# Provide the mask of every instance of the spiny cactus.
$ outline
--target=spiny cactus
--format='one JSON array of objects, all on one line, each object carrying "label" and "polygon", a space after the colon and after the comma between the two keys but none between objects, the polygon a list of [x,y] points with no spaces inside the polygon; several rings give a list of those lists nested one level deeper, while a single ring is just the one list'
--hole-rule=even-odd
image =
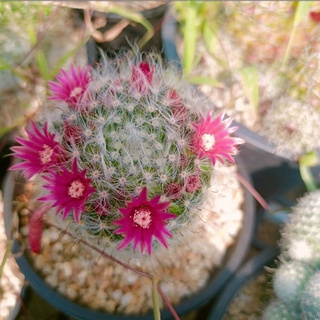
[{"label": "spiny cactus", "polygon": [[313,320],[320,319],[320,271],[317,271],[309,280],[302,294],[301,301],[301,307],[303,319],[309,320]]},{"label": "spiny cactus", "polygon": [[293,209],[289,221],[284,228],[280,245],[283,255],[288,258],[293,260],[302,261],[310,263],[320,261],[320,190],[308,194],[301,198]]},{"label": "spiny cactus", "polygon": [[288,154],[292,156],[298,156],[310,151],[312,151],[320,147],[320,125],[320,115],[313,107],[298,100],[287,98],[283,98],[276,101],[273,106],[269,108],[263,119],[263,126],[262,133],[266,136],[276,145],[277,151],[281,154]]},{"label": "spiny cactus", "polygon": [[273,281],[273,285],[276,296],[284,303],[290,305],[295,305],[299,304],[301,293],[303,291],[306,284],[314,271],[314,269],[308,265],[303,263],[294,261],[290,261],[282,264],[280,266],[276,271],[274,275]]},{"label": "spiny cactus", "polygon": [[98,70],[72,67],[69,73],[63,69],[57,77],[57,82],[50,82],[52,105],[47,108],[37,124],[33,123],[27,131],[28,138],[16,138],[21,145],[13,148],[16,156],[24,160],[11,169],[21,169],[28,179],[39,173],[48,192],[39,199],[70,223],[72,228],[91,236],[106,239],[112,249],[125,249],[132,241],[134,250],[139,246],[141,252],[151,254],[155,244],[154,238],[166,248],[168,238],[179,232],[179,227],[194,218],[209,186],[216,161],[223,163],[225,159],[234,163],[233,156],[242,140],[229,135],[237,129],[230,126],[231,119],[224,120],[224,113],[215,114],[213,105],[205,98],[197,95],[196,89],[185,85],[176,70],[164,64],[159,56],[153,54],[142,56],[136,52],[121,54],[112,61],[104,58]]},{"label": "spiny cactus", "polygon": [[283,231],[281,244],[282,256],[280,260],[281,264],[274,274],[274,290],[279,300],[272,302],[266,309],[263,318],[265,320],[274,319],[270,310],[273,310],[273,305],[279,306],[282,305],[294,313],[287,319],[294,319],[313,320],[320,319],[320,260],[319,247],[320,241],[319,237],[320,231],[320,191],[318,190],[309,193],[299,200],[297,204],[293,209],[290,218]]},{"label": "spiny cactus", "polygon": [[300,320],[300,319],[297,314],[295,309],[293,309],[287,305],[283,303],[278,300],[274,300],[267,306],[262,317],[262,320]]}]

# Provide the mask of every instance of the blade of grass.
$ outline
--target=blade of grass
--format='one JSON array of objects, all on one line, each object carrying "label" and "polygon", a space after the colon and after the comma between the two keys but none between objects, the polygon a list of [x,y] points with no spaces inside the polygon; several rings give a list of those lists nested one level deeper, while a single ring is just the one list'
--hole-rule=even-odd
[{"label": "blade of grass", "polygon": [[317,190],[317,185],[312,173],[309,166],[304,165],[300,163],[299,164],[299,168],[301,177],[305,185],[308,192],[314,191]]},{"label": "blade of grass", "polygon": [[183,30],[184,47],[183,60],[184,72],[186,76],[191,72],[193,65],[195,56],[195,52],[197,36],[196,25],[197,9],[196,4],[192,1],[186,3],[187,18]]},{"label": "blade of grass", "polygon": [[159,303],[158,288],[158,281],[156,277],[154,276],[153,275],[152,282],[152,295],[153,307],[154,319],[157,320],[161,320],[160,307]]},{"label": "blade of grass", "polygon": [[90,36],[88,36],[82,41],[74,48],[70,50],[64,55],[60,58],[53,68],[49,75],[49,76],[48,80],[52,80],[57,75],[59,71],[68,60],[72,58],[77,51],[82,48],[85,43],[89,40]]},{"label": "blade of grass", "polygon": [[258,113],[259,97],[259,78],[257,70],[255,66],[249,66],[242,68],[240,71],[241,80],[243,89],[244,89],[245,94],[254,110],[256,115]]},{"label": "blade of grass", "polygon": [[310,8],[313,3],[313,1],[296,1],[294,2],[295,6],[295,11],[294,15],[293,22],[289,38],[286,48],[282,63],[282,67],[286,64],[289,58],[294,38],[297,28],[302,21],[308,13]]},{"label": "blade of grass", "polygon": [[147,30],[148,31],[152,31],[153,27],[151,23],[143,16],[143,14],[118,6],[112,6],[108,9],[108,13],[114,13],[119,15],[122,17],[132,21],[140,24],[144,26]]},{"label": "blade of grass", "polygon": [[208,77],[200,76],[187,76],[186,79],[189,83],[197,85],[205,85],[214,86],[216,87],[220,85],[220,83],[216,80],[212,78]]},{"label": "blade of grass", "polygon": [[9,240],[7,244],[7,247],[2,260],[1,262],[0,269],[0,280],[1,278],[3,273],[4,267],[10,252],[11,252],[11,249],[13,244],[13,240]]},{"label": "blade of grass", "polygon": [[0,58],[0,71],[8,71],[15,75],[16,75],[25,81],[28,81],[29,79],[28,77],[18,70],[18,68],[16,68],[7,63],[1,56]]},{"label": "blade of grass", "polygon": [[219,58],[220,57],[225,57],[223,51],[221,47],[221,43],[212,27],[210,27],[208,21],[206,21],[203,26],[203,37],[205,46],[209,54],[221,65],[226,69],[228,66],[227,62],[223,59]]},{"label": "blade of grass", "polygon": [[43,79],[47,81],[49,77],[49,73],[47,59],[42,50],[38,49],[36,53],[36,64],[39,71]]},{"label": "blade of grass", "polygon": [[318,158],[315,152],[310,152],[300,157],[299,162],[299,168],[301,177],[305,185],[308,192],[314,191],[317,189],[317,185],[316,180],[313,175],[311,171],[311,167],[316,165],[318,162]]}]

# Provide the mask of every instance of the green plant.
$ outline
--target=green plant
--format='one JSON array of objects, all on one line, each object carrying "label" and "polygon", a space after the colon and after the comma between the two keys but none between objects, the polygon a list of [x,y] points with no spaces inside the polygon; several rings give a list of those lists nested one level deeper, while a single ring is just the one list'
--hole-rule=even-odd
[{"label": "green plant", "polygon": [[[266,308],[263,319],[266,320],[271,320],[275,319],[274,314],[276,308],[279,314],[287,313],[285,319],[304,319],[309,320],[318,319],[320,314],[319,293],[320,279],[319,275],[320,269],[319,242],[320,226],[319,222],[320,216],[320,191],[318,190],[307,194],[299,200],[297,205],[294,207],[289,220],[285,226],[282,234],[280,266],[275,272],[274,277],[274,289],[278,299],[276,302],[273,302]],[[292,315],[288,315],[289,311]]]}]

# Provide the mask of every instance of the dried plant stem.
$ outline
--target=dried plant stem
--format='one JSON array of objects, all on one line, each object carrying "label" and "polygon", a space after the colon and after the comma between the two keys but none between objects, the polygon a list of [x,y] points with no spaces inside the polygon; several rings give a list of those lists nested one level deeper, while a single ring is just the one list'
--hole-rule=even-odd
[{"label": "dried plant stem", "polygon": [[84,10],[84,16],[85,24],[87,29],[91,35],[95,40],[96,41],[100,43],[113,41],[123,30],[125,28],[130,24],[130,21],[126,19],[121,20],[115,25],[108,30],[104,32],[101,32],[96,29],[93,25],[91,19],[91,14],[88,10]]},{"label": "dried plant stem", "polygon": [[238,173],[236,173],[236,175],[239,181],[252,195],[256,200],[263,208],[264,210],[269,211],[269,206],[268,204],[257,191],[247,180]]},{"label": "dried plant stem", "polygon": [[4,267],[10,252],[11,252],[12,244],[13,246],[13,241],[11,240],[9,240],[7,244],[7,248],[5,252],[2,260],[0,266],[0,281],[3,273],[3,271]]},{"label": "dried plant stem", "polygon": [[162,290],[159,284],[158,283],[157,288],[159,293],[163,300],[166,304],[168,308],[173,316],[175,320],[180,320],[180,318],[173,307],[168,299]]},{"label": "dried plant stem", "polygon": [[[50,222],[45,222],[50,226],[55,228],[61,231],[61,233],[66,234],[75,239],[79,242],[101,254],[101,255],[122,266],[127,269],[131,270],[141,276],[148,278],[152,280],[153,291],[153,295],[154,311],[155,314],[159,308],[158,300],[154,296],[154,287],[156,287],[160,295],[170,311],[174,317],[175,320],[180,320],[180,319],[169,300],[163,292],[157,280],[154,276],[140,270],[136,269],[112,256],[107,253],[84,240],[77,238],[69,232],[62,228]],[[160,318],[155,317],[156,320],[160,320]],[[155,304],[155,300],[157,300],[156,302]],[[160,317],[160,311],[159,314]]]}]

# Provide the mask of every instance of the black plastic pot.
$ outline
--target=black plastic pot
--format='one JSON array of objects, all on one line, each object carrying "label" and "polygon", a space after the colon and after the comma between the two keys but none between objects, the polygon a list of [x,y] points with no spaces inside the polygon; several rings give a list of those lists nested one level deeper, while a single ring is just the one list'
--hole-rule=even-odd
[{"label": "black plastic pot", "polygon": [[[244,218],[243,226],[233,246],[227,252],[221,268],[213,273],[207,285],[196,294],[184,300],[174,307],[179,315],[185,314],[198,308],[207,302],[220,292],[222,288],[234,273],[238,270],[244,259],[251,242],[254,228],[255,210],[255,202],[251,194],[245,189]],[[68,315],[77,319],[88,320],[114,320],[137,319],[145,320],[154,318],[152,313],[144,315],[134,316],[129,316],[104,313],[91,310],[76,304],[66,298],[46,284],[30,263],[25,254],[16,255],[16,259],[19,266],[24,275],[35,291],[56,308]],[[12,217],[13,204],[13,200],[15,192],[15,183],[14,176],[11,172],[6,178],[3,189],[4,201],[4,214],[8,217]],[[245,164],[238,158],[237,160],[239,172],[249,183],[251,180],[246,170]],[[171,319],[172,315],[167,309],[162,312],[162,319]],[[22,250],[18,241],[15,241],[13,252],[16,253]]]},{"label": "black plastic pot", "polygon": [[246,262],[243,266],[232,278],[219,297],[216,301],[213,307],[210,311],[207,320],[222,320],[237,293],[251,280],[262,272],[264,267],[272,264],[279,254],[279,248],[266,248],[253,258]]},{"label": "black plastic pot", "polygon": [[264,152],[272,155],[283,160],[290,161],[296,161],[293,157],[288,154],[287,155],[283,154],[280,155],[276,153],[276,149],[275,145],[271,143],[268,139],[251,130],[242,124],[236,121],[233,121],[233,125],[238,127],[237,132],[236,130],[235,135],[241,138],[248,144],[255,148]]}]

